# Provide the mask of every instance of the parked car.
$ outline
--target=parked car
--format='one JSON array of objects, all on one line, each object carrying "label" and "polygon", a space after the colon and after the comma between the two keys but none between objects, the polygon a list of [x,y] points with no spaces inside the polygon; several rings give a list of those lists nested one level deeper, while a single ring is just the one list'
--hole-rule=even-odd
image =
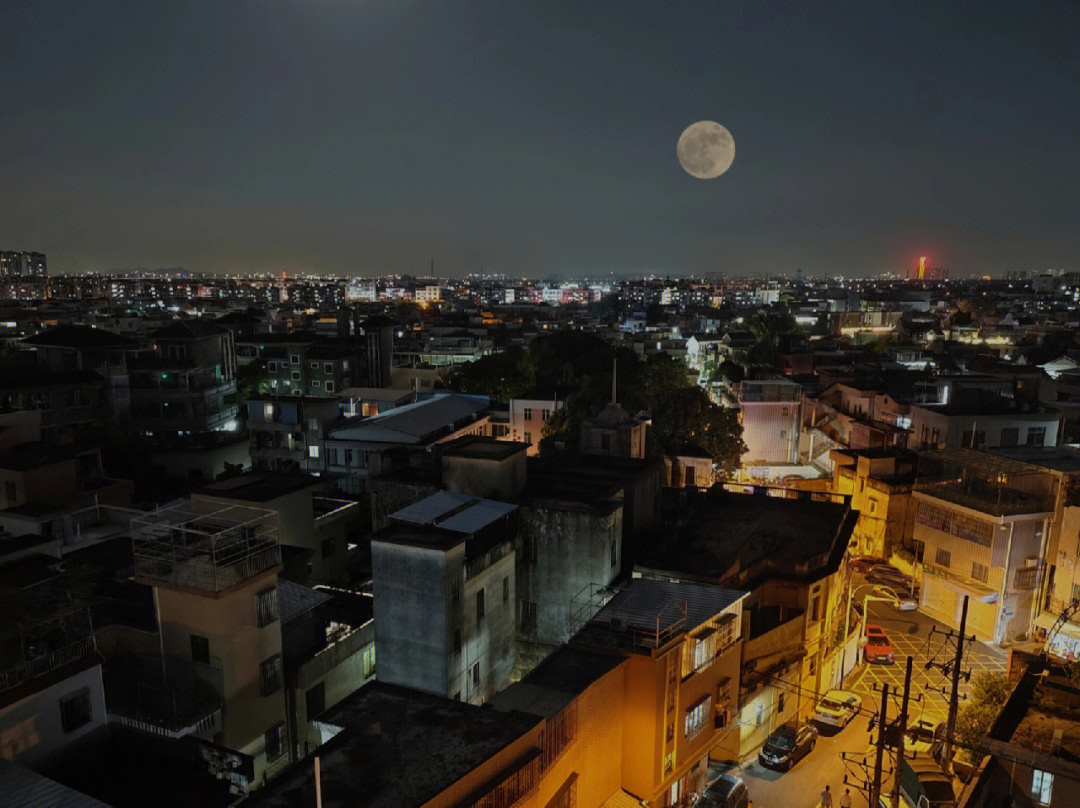
[{"label": "parked car", "polygon": [[866,644],[864,648],[864,657],[867,663],[877,662],[890,664],[895,661],[894,649],[886,633],[879,624],[867,624],[865,630]]},{"label": "parked car", "polygon": [[905,751],[912,753],[930,753],[937,747],[944,738],[946,727],[945,722],[928,719],[918,719],[908,727],[904,740]]},{"label": "parked car", "polygon": [[861,707],[861,697],[854,693],[840,690],[831,690],[826,693],[817,706],[813,719],[819,723],[835,727],[844,728],[858,713]]},{"label": "parked car", "polygon": [[880,586],[873,591],[874,596],[894,598],[894,605],[897,610],[902,611],[913,611],[917,610],[918,604],[917,599],[911,596],[904,590],[898,590],[893,587]]},{"label": "parked car", "polygon": [[709,785],[695,805],[698,808],[747,808],[749,800],[747,787],[741,778],[733,774],[725,773]]},{"label": "parked car", "polygon": [[881,564],[880,560],[869,556],[859,556],[851,559],[850,564],[852,570],[864,575],[870,571],[875,566]]},{"label": "parked car", "polygon": [[897,591],[910,594],[913,589],[913,579],[894,567],[886,564],[880,564],[870,569],[866,574],[866,580],[871,583],[888,586]]},{"label": "parked car", "polygon": [[759,763],[764,767],[789,770],[814,748],[819,732],[812,726],[808,724],[796,729],[790,725],[786,725],[774,731],[765,742],[759,755]]}]

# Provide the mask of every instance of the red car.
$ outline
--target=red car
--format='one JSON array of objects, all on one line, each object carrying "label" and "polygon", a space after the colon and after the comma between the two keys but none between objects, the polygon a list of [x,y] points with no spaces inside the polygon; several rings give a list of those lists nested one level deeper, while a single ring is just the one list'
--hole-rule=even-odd
[{"label": "red car", "polygon": [[886,633],[878,624],[867,624],[865,629],[866,643],[864,650],[865,661],[869,663],[878,662],[889,664],[894,663],[894,649]]},{"label": "red car", "polygon": [[850,562],[851,569],[856,572],[864,575],[872,569],[873,567],[882,563],[880,559],[867,556],[853,557]]}]

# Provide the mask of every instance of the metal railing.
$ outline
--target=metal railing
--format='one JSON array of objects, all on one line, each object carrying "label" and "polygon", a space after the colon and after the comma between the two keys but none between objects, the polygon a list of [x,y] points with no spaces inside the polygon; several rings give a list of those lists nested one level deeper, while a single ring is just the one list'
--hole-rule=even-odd
[{"label": "metal railing", "polygon": [[25,662],[0,674],[0,692],[14,688],[26,681],[40,676],[96,652],[96,639],[91,635],[44,655]]}]

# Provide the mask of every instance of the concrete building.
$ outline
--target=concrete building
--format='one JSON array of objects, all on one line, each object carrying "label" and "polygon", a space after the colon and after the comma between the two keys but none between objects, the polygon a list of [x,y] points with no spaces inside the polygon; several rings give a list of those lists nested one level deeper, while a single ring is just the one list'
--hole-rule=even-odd
[{"label": "concrete building", "polygon": [[515,602],[515,554],[512,540],[517,506],[441,491],[392,515],[390,527],[372,537],[372,582],[375,611],[375,635],[379,658],[379,679],[480,705],[509,683],[514,664]]},{"label": "concrete building", "polygon": [[895,551],[908,545],[914,529],[915,503],[911,495],[915,481],[917,455],[899,449],[850,449],[832,451],[834,463],[833,493],[850,497],[851,508],[860,515],[851,539],[853,555],[889,559]]},{"label": "concrete building", "polygon": [[669,499],[660,519],[662,526],[648,534],[634,574],[667,580],[696,581],[747,591],[740,634],[747,639],[743,653],[744,685],[732,709],[739,714],[740,735],[731,758],[740,760],[752,755],[775,727],[797,714],[805,719],[814,709],[812,699],[795,699],[783,689],[790,685],[797,692],[819,693],[836,686],[855,665],[856,620],[851,620],[852,636],[840,642],[850,575],[844,558],[858,515],[835,495],[774,489],[785,497],[732,493],[714,486],[709,492],[681,491],[675,500]]},{"label": "concrete building", "polygon": [[327,465],[322,441],[341,416],[339,398],[327,396],[269,396],[250,399],[246,402],[251,464],[255,471],[269,471],[322,473]]},{"label": "concrete building", "polygon": [[437,444],[447,442],[462,436],[483,434],[487,421],[488,399],[482,396],[450,395],[440,394],[383,412],[370,418],[334,429],[324,441],[328,471],[345,477],[338,483],[345,490],[357,492],[365,490],[368,479],[410,465],[409,456],[429,452]]},{"label": "concrete building", "polygon": [[345,572],[349,544],[359,531],[365,514],[358,502],[320,495],[326,484],[313,476],[300,474],[251,472],[215,482],[192,494],[192,501],[230,505],[268,510],[276,515],[276,539],[281,545],[297,550],[287,564],[289,574],[303,580],[331,582],[340,578]]},{"label": "concrete building", "polygon": [[740,383],[737,392],[740,422],[743,427],[743,440],[747,448],[742,460],[743,468],[751,468],[757,466],[794,465],[798,462],[799,438],[802,421],[801,387],[797,384],[783,379],[746,381]]},{"label": "concrete building", "polygon": [[[162,656],[192,663],[200,672],[216,674],[213,680],[223,707],[210,715],[214,742],[252,758],[252,785],[257,785],[292,761],[286,713],[278,591],[278,573],[281,568],[281,553],[277,538],[277,515],[269,510],[195,499],[132,520],[135,580],[153,588]],[[191,729],[203,729],[200,717]]]},{"label": "concrete building", "polygon": [[921,551],[923,579],[920,608],[948,625],[958,628],[965,596],[969,597],[967,630],[984,642],[999,643],[1030,632],[1040,609],[1038,593],[1043,589],[1047,572],[1045,558],[1055,506],[1055,478],[1044,469],[1007,458],[965,449],[922,453],[913,495],[917,505],[913,539]]},{"label": "concrete building", "polygon": [[228,328],[199,320],[179,320],[152,333],[153,350],[130,360],[131,416],[133,423],[142,431],[153,435],[201,432],[235,428],[237,406],[233,401],[236,390],[236,352],[233,334]]},{"label": "concrete building", "polygon": [[910,406],[908,416],[910,418],[908,448],[917,449],[935,448],[944,449],[958,448],[977,449],[1011,448],[1019,446],[1042,447],[1057,446],[1060,417],[1058,411],[1003,396],[970,393],[952,398],[948,403],[937,405]]},{"label": "concrete building", "polygon": [[547,390],[533,389],[510,401],[510,440],[524,442],[530,446],[528,453],[531,456],[536,454],[547,422],[553,414],[564,406],[566,399],[572,391],[565,389],[553,389]]},{"label": "concrete building", "polygon": [[517,498],[525,488],[527,471],[526,458],[527,444],[474,435],[467,435],[439,445],[443,485],[451,492],[473,496],[509,500]]}]

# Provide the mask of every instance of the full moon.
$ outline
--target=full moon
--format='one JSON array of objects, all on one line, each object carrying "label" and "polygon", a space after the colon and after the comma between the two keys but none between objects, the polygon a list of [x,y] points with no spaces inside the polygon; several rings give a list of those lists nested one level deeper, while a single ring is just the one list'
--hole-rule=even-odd
[{"label": "full moon", "polygon": [[701,179],[711,179],[719,176],[729,169],[734,159],[734,142],[730,133],[723,125],[710,121],[699,121],[688,127],[679,138],[677,146],[677,154],[680,164],[689,175]]}]

